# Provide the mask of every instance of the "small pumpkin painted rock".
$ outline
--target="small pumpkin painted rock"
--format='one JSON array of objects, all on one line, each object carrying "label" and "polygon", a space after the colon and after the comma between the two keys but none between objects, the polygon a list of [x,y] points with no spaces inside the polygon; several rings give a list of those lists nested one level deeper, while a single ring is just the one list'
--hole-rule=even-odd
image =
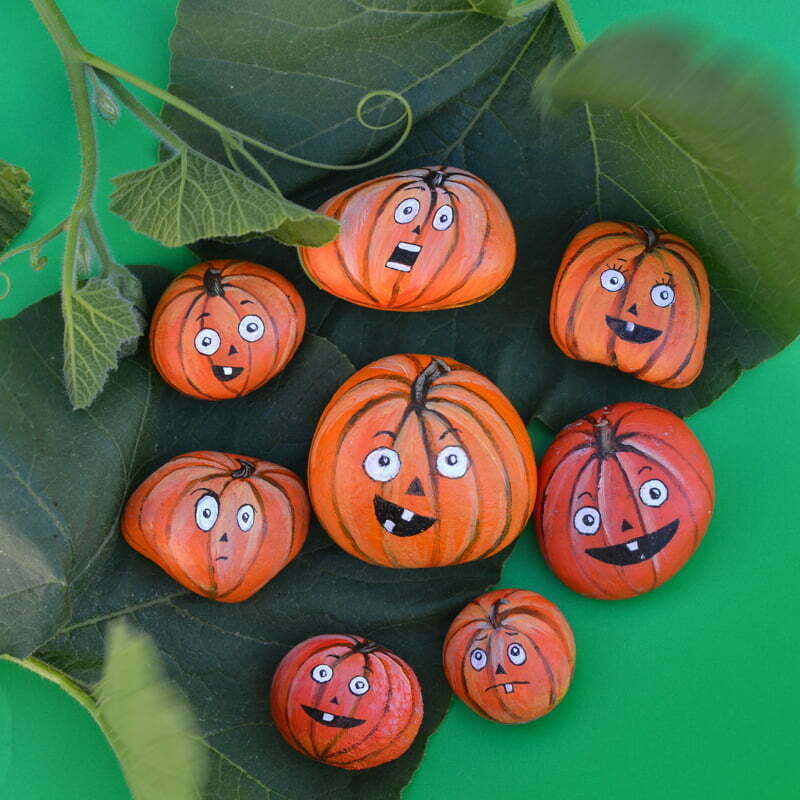
[{"label": "small pumpkin painted rock", "polygon": [[122,534],[132,547],[157,564],[177,581],[195,593],[210,599],[231,603],[245,600],[259,590],[295,557],[305,541],[311,512],[301,480],[291,471],[272,463],[225,453],[198,450],[173,458],[150,475],[129,498],[122,517]]},{"label": "small pumpkin painted rock", "polygon": [[673,234],[625,222],[600,222],[589,226],[576,235],[566,250],[554,284],[550,313],[551,334],[559,348],[570,358],[610,365],[637,378],[669,388],[685,387],[695,380],[703,367],[710,313],[709,287],[705,268],[697,252],[688,242]]},{"label": "small pumpkin painted rock", "polygon": [[324,203],[318,211],[340,221],[340,231],[337,240],[318,248],[299,247],[300,261],[311,280],[322,289],[350,302],[371,308],[410,311],[453,308],[479,302],[497,291],[507,280],[514,266],[516,247],[513,226],[503,204],[485,181],[463,169],[450,167],[424,167],[384,176],[348,189]]},{"label": "small pumpkin painted rock", "polygon": [[602,599],[622,599],[650,591],[668,580],[685,564],[702,541],[711,517],[714,501],[714,485],[711,465],[703,448],[686,424],[669,411],[647,404],[626,402],[603,408],[565,427],[556,437],[542,460],[536,513],[538,542],[545,560],[558,577],[575,592]]},{"label": "small pumpkin painted rock", "polygon": [[280,662],[272,682],[270,696],[271,713],[277,729],[291,746],[310,758],[348,770],[363,770],[396,759],[410,747],[419,730],[423,715],[423,701],[418,679],[409,665],[391,651],[363,638],[350,635],[319,635],[296,645]]},{"label": "small pumpkin painted rock", "polygon": [[220,400],[243,396],[260,387],[284,368],[294,355],[303,338],[306,318],[303,301],[292,285],[275,271],[251,262],[231,260],[214,260],[193,266],[177,277],[164,292],[155,309],[150,326],[150,347],[152,360],[162,377],[172,388],[199,399]]},{"label": "small pumpkin painted rock", "polygon": [[378,360],[360,370],[341,386],[322,414],[312,442],[308,468],[309,489],[313,507],[324,528],[342,548],[364,561],[390,567],[429,567],[455,564],[488,557],[515,541],[532,512],[536,488],[536,468],[530,439],[519,415],[497,387],[473,369],[448,358],[423,355],[398,355]]},{"label": "small pumpkin painted rock", "polygon": [[574,668],[576,651],[572,630],[557,607],[540,595],[526,590],[500,589],[480,596],[467,605],[451,624],[443,646],[443,664],[446,677],[455,694],[475,712],[493,721],[509,724],[527,723],[551,711],[563,698],[569,688]]}]

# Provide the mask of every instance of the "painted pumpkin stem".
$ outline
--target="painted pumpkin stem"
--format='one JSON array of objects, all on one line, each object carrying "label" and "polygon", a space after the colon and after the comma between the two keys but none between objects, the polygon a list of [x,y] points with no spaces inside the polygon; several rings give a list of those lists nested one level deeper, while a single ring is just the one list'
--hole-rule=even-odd
[{"label": "painted pumpkin stem", "polygon": [[494,628],[501,628],[501,622],[498,617],[500,605],[508,604],[508,599],[502,598],[495,601],[492,605],[489,614],[489,620]]},{"label": "painted pumpkin stem", "polygon": [[241,467],[230,474],[232,478],[242,478],[246,479],[251,477],[255,472],[256,469],[255,464],[241,459],[237,459]]},{"label": "painted pumpkin stem", "polygon": [[595,435],[597,448],[601,459],[605,458],[610,454],[617,450],[615,444],[612,426],[607,419],[604,417],[597,421],[592,421]]},{"label": "painted pumpkin stem", "polygon": [[412,386],[412,401],[415,406],[424,406],[427,395],[434,381],[451,371],[451,368],[445,363],[437,358],[433,358],[426,368],[419,373]]},{"label": "painted pumpkin stem", "polygon": [[353,647],[353,652],[364,654],[368,654],[380,649],[379,645],[367,639],[364,639]]},{"label": "painted pumpkin stem", "polygon": [[641,231],[645,234],[647,240],[646,245],[646,252],[652,252],[657,242],[658,238],[656,231],[648,227],[643,226],[639,226]]},{"label": "painted pumpkin stem", "polygon": [[203,280],[204,287],[209,296],[215,297],[217,296],[224,297],[224,286],[222,282],[221,271],[210,268],[204,273]]}]

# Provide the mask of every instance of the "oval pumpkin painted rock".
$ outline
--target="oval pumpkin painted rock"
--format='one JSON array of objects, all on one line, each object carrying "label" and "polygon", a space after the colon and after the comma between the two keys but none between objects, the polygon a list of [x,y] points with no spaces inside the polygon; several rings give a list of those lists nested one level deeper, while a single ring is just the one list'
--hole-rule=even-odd
[{"label": "oval pumpkin painted rock", "polygon": [[177,277],[161,296],[153,314],[150,330],[151,357],[162,378],[174,389],[199,399],[220,400],[243,396],[260,387],[284,368],[294,355],[303,338],[306,318],[303,301],[292,285],[275,271],[254,263],[234,260],[214,260],[193,266]]},{"label": "oval pumpkin painted rock", "polygon": [[600,222],[589,226],[576,235],[567,248],[554,284],[550,313],[551,334],[559,348],[570,358],[610,365],[637,378],[669,388],[685,387],[695,380],[703,367],[710,313],[709,285],[705,269],[696,250],[686,241],[673,234],[625,222]]},{"label": "oval pumpkin painted rock", "polygon": [[319,248],[299,247],[300,261],[311,280],[322,289],[350,302],[371,308],[410,311],[453,308],[479,302],[497,291],[509,278],[517,255],[513,226],[503,204],[485,181],[463,169],[442,166],[412,169],[368,181],[343,192],[324,203],[318,211],[340,221],[340,231],[336,240]]},{"label": "oval pumpkin painted rock", "polygon": [[498,388],[474,369],[447,358],[423,355],[398,355],[378,360],[360,370],[341,386],[322,414],[312,442],[308,468],[309,491],[314,509],[324,528],[344,550],[368,562],[390,567],[429,567],[455,564],[488,557],[515,541],[532,512],[536,488],[536,468],[530,439],[520,416]]},{"label": "oval pumpkin painted rock", "polygon": [[259,590],[297,555],[305,540],[309,523],[310,509],[303,485],[294,472],[272,463],[225,453],[198,450],[173,458],[149,476],[128,499],[122,518],[122,534],[132,547],[157,564],[178,582],[199,595],[223,602],[244,601]]},{"label": "oval pumpkin painted rock", "polygon": [[409,748],[417,734],[423,718],[423,701],[418,679],[409,665],[391,651],[361,637],[349,635],[319,635],[296,645],[280,662],[272,682],[270,696],[271,713],[277,729],[291,746],[310,758],[348,770],[360,770],[376,766],[398,758]]},{"label": "oval pumpkin painted rock", "polygon": [[702,446],[685,423],[669,411],[642,403],[621,403],[598,410],[569,425],[558,434],[542,460],[536,513],[538,542],[547,564],[566,585],[581,594],[603,599],[621,599],[648,592],[671,578],[690,558],[702,540],[710,520],[715,499],[712,467]]},{"label": "oval pumpkin painted rock", "polygon": [[491,720],[507,724],[526,723],[547,714],[561,701],[569,688],[574,668],[576,650],[572,630],[563,615],[555,605],[534,592],[517,589],[500,589],[482,595],[466,606],[451,624],[443,646],[443,665],[448,682],[456,695],[475,712]]}]

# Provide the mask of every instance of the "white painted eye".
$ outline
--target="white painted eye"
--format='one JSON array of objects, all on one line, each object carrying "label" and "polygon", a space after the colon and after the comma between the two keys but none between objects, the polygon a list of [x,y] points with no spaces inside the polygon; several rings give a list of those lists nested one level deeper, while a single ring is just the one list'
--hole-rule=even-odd
[{"label": "white painted eye", "polygon": [[409,198],[402,201],[396,208],[394,214],[395,221],[400,224],[407,223],[415,219],[419,212],[420,208],[420,204],[418,200],[414,198]]},{"label": "white painted eye", "polygon": [[237,522],[240,529],[244,532],[249,531],[252,527],[255,516],[255,511],[252,505],[246,504],[240,507],[237,512]]},{"label": "white painted eye", "polygon": [[640,488],[639,493],[641,499],[644,504],[651,507],[660,507],[668,498],[668,490],[665,484],[661,481],[657,479],[652,479],[643,483]]},{"label": "white painted eye", "polygon": [[219,504],[215,495],[209,493],[202,496],[197,502],[195,508],[195,517],[197,526],[204,531],[208,531],[213,527],[217,520],[219,512]]},{"label": "white painted eye", "polygon": [[449,205],[442,205],[436,212],[432,223],[434,228],[439,231],[443,231],[447,229],[453,224],[454,214],[453,208]]},{"label": "white painted eye", "polygon": [[470,655],[470,662],[474,670],[481,670],[486,666],[487,662],[486,652],[480,648],[475,648]]},{"label": "white painted eye", "polygon": [[651,290],[650,294],[652,302],[659,307],[667,307],[674,303],[675,297],[674,289],[669,284],[656,284]]},{"label": "white painted eye", "polygon": [[527,659],[527,655],[523,646],[517,643],[513,643],[508,646],[507,652],[509,660],[516,665],[522,665]]},{"label": "white painted eye", "polygon": [[615,269],[607,269],[602,272],[600,278],[601,286],[608,291],[613,292],[621,290],[625,285],[625,279],[623,273]]},{"label": "white painted eye", "polygon": [[352,694],[359,696],[363,695],[370,689],[370,685],[366,677],[362,676],[356,676],[350,680],[348,685]]},{"label": "white painted eye", "polygon": [[363,463],[363,467],[368,476],[372,479],[377,481],[386,482],[396,477],[400,470],[401,463],[399,455],[396,451],[386,447],[380,447],[370,452],[365,459]]},{"label": "white painted eye", "polygon": [[314,667],[311,672],[311,676],[314,681],[318,683],[326,683],[330,681],[333,676],[333,670],[328,664],[319,664]]},{"label": "white painted eye", "polygon": [[586,506],[577,510],[574,516],[573,521],[575,527],[578,532],[584,535],[591,535],[597,532],[601,523],[601,514],[597,508]]},{"label": "white painted eye", "polygon": [[459,446],[448,446],[438,454],[436,463],[438,472],[445,477],[452,478],[460,478],[465,474],[470,464],[469,458],[465,450]]},{"label": "white painted eye", "polygon": [[245,340],[249,342],[255,342],[262,338],[264,331],[264,324],[261,318],[256,315],[248,315],[241,319],[238,329],[240,336]]},{"label": "white painted eye", "polygon": [[204,328],[196,335],[194,343],[198,352],[208,356],[213,355],[219,349],[221,341],[220,337],[217,331],[209,328]]}]

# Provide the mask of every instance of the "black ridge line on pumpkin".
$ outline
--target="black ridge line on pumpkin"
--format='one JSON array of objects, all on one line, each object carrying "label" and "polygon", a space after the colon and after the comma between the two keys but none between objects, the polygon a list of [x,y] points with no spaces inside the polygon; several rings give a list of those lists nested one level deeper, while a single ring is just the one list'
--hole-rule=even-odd
[{"label": "black ridge line on pumpkin", "polygon": [[[177,339],[180,347],[189,318],[193,308],[199,300],[203,301],[202,309],[201,313],[205,313],[209,297],[205,292],[200,292],[192,302],[182,322]],[[186,381],[197,393],[210,400],[215,400],[219,398],[202,389],[191,379],[184,368],[183,370],[183,376]],[[180,352],[181,365],[183,368],[184,362],[182,349]],[[202,321],[198,321],[198,334],[202,327]]]},{"label": "black ridge line on pumpkin", "polygon": [[[298,533],[297,528],[297,522],[294,505],[286,488],[273,478],[267,475],[255,474],[252,480],[260,480],[279,492],[289,511],[291,533],[289,539],[289,544],[284,559],[284,563],[278,571],[282,570],[291,560],[295,542]],[[266,513],[266,507],[263,511],[265,523],[263,524],[268,525]],[[269,526],[264,536],[270,533]]]},{"label": "black ridge line on pumpkin", "polygon": [[[514,709],[508,702],[507,704],[505,695],[497,694],[493,697],[499,704],[505,714],[517,721],[524,721],[524,715],[517,712]],[[491,680],[490,676],[491,671],[488,667],[488,652],[487,655],[487,679]],[[490,641],[499,632],[497,631],[493,631],[490,637]]]},{"label": "black ridge line on pumpkin", "polygon": [[[310,720],[306,732],[306,737],[310,747],[302,747],[303,751],[311,757],[317,760],[322,760],[316,737],[318,730],[317,726],[312,724],[313,720]],[[328,683],[317,683],[313,688],[313,692],[312,699],[315,707],[319,707],[322,702],[325,692],[330,688]],[[311,659],[319,654],[337,647],[346,647],[346,643],[340,642],[334,643],[326,642],[326,644],[315,650],[305,658],[302,666],[305,667]],[[340,656],[339,655],[330,667],[334,670],[341,660],[351,654],[348,652]],[[288,712],[288,705],[290,692],[287,692],[287,698],[286,703]],[[295,674],[299,674],[299,669]]]},{"label": "black ridge line on pumpkin", "polygon": [[536,611],[529,607],[517,606],[506,611],[503,616],[503,619],[508,616],[528,616],[545,624],[548,630],[555,634],[560,640],[567,652],[571,652],[572,649],[564,636],[560,625],[558,621],[550,618],[541,612]]},{"label": "black ridge line on pumpkin", "polygon": [[[430,476],[436,475],[436,460],[433,453],[433,446],[430,440],[423,414],[425,407],[424,403],[419,405],[412,403],[411,407],[414,411],[422,440]],[[439,493],[437,481],[431,481],[431,504],[435,519],[441,520],[441,510]],[[441,536],[435,536],[433,542],[433,550],[430,557],[435,565],[440,565],[441,551]],[[427,395],[428,388],[433,381],[442,374],[438,367],[430,372],[432,376],[422,391]],[[435,364],[446,367],[447,373],[451,370],[435,358],[427,368],[421,373],[420,378]],[[417,388],[417,382],[415,382],[414,392]]]},{"label": "black ridge line on pumpkin", "polygon": [[547,674],[550,687],[549,704],[552,708],[555,704],[557,699],[557,686],[555,674],[549,661],[545,656],[538,645],[532,637],[523,631],[522,635],[531,643]]},{"label": "black ridge line on pumpkin", "polygon": [[[628,307],[628,298],[635,274],[641,265],[645,258],[649,253],[648,249],[643,249],[633,260],[630,264],[631,273],[631,277],[630,281],[626,281],[623,289],[615,293],[614,303],[611,316],[618,318],[621,313],[623,313],[623,309]],[[617,333],[608,325],[611,334],[607,340],[606,349],[606,354],[608,359],[615,368],[618,368],[618,360],[616,351],[617,337]]]}]

